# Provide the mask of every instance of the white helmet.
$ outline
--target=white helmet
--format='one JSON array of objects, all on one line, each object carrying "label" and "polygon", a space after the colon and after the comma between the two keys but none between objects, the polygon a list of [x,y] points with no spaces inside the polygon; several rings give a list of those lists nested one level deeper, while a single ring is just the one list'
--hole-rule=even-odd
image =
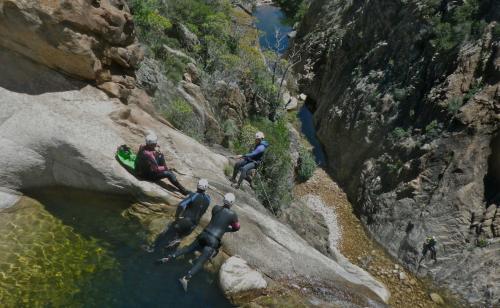
[{"label": "white helmet", "polygon": [[158,139],[156,135],[157,134],[151,133],[149,133],[146,137],[145,139],[146,143],[146,145],[152,145],[157,144]]},{"label": "white helmet", "polygon": [[231,206],[232,206],[235,200],[235,195],[232,193],[227,193],[224,197],[223,201],[224,205]]},{"label": "white helmet", "polygon": [[205,179],[201,179],[198,181],[197,188],[200,190],[204,191],[208,189],[208,181]]},{"label": "white helmet", "polygon": [[265,136],[263,132],[260,131],[255,134],[255,138],[261,140],[265,138]]}]

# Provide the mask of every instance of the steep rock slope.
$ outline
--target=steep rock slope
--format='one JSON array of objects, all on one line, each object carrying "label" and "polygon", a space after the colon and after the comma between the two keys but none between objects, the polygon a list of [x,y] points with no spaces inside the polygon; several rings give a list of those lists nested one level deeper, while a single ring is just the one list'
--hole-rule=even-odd
[{"label": "steep rock slope", "polygon": [[[206,177],[218,193],[232,190],[223,172],[228,159],[213,152],[203,145],[179,132],[163,121],[158,120],[148,107],[148,98],[126,105],[117,99],[111,99],[92,85],[70,79],[52,70],[54,69],[73,76],[85,67],[77,68],[54,65],[47,58],[35,56],[49,44],[57,49],[59,63],[72,63],[78,59],[73,48],[64,48],[64,42],[44,41],[51,32],[41,32],[38,26],[22,28],[29,39],[12,45],[6,43],[7,50],[0,48],[0,66],[9,72],[0,76],[0,141],[4,146],[0,154],[0,175],[1,207],[12,205],[18,198],[19,193],[31,189],[59,185],[111,193],[134,195],[138,200],[160,202],[166,206],[176,206],[179,201],[178,194],[152,183],[138,180],[121,167],[114,157],[116,146],[125,143],[136,146],[142,142],[148,131],[156,131],[165,150],[168,163],[178,169],[180,181],[192,188],[198,177]],[[232,255],[239,254],[252,266],[273,280],[317,285],[338,291],[343,296],[351,296],[355,303],[365,306],[375,302],[387,302],[390,295],[386,288],[361,269],[343,260],[336,261],[325,256],[311,246],[288,227],[274,219],[250,193],[237,191],[238,204],[235,208],[243,227],[240,231],[224,238],[224,250]],[[85,21],[88,6],[111,4],[126,12],[127,8],[117,1],[92,1],[58,1],[2,1],[0,9],[2,25],[11,28],[18,21],[37,20],[35,12],[48,19],[35,25],[63,25],[64,31],[70,31],[66,26]],[[59,9],[71,16],[83,14],[84,16],[59,23]],[[107,35],[105,30],[101,35],[94,36],[99,46],[106,46]],[[0,32],[4,43],[20,39],[5,32]],[[12,19],[8,12],[16,12],[22,19]],[[76,76],[92,80],[92,69],[87,76]],[[215,195],[214,202],[221,203],[221,195]],[[152,204],[145,202],[139,206],[146,207]],[[17,53],[29,56],[30,61]],[[94,29],[84,27],[86,33]],[[78,47],[81,42],[73,41]],[[99,61],[90,56],[91,61]],[[132,34],[128,39],[135,40]]]},{"label": "steep rock slope", "polygon": [[[154,198],[174,207],[179,201],[175,194],[169,192],[152,183],[137,180],[118,164],[114,157],[114,150],[121,143],[139,144],[148,130],[157,131],[161,143],[166,149],[169,164],[176,167],[181,174],[180,180],[192,187],[198,177],[205,177],[220,191],[232,191],[222,171],[228,159],[210,151],[202,145],[177,131],[159,122],[135,106],[127,107],[118,102],[107,99],[103,93],[92,87],[86,87],[81,90],[45,94],[34,96],[12,92],[1,88],[0,108],[4,111],[0,126],[0,140],[5,146],[0,158],[2,162],[0,187],[13,191],[21,191],[36,187],[59,185],[123,194],[134,194],[140,199],[148,200]],[[311,247],[288,227],[278,222],[269,215],[252,195],[239,191],[236,209],[243,227],[241,231],[224,238],[225,250],[231,254],[240,255],[252,265],[273,279],[285,279],[301,281],[308,280],[361,296],[386,301],[389,295],[385,288],[362,270],[351,264],[335,262]],[[222,197],[218,195],[213,198],[220,204]]]},{"label": "steep rock slope", "polygon": [[[500,99],[499,5],[498,1],[470,1],[464,4],[460,1],[353,1],[317,0],[312,3],[299,31],[295,46],[302,51],[303,88],[316,110],[314,116],[319,138],[325,148],[332,174],[341,183],[370,231],[388,250],[411,268],[416,269],[422,243],[427,235],[435,235],[438,240],[439,262],[420,269],[419,274],[429,274],[433,279],[466,299],[469,303],[480,305],[498,303],[500,292],[500,275],[496,269],[500,266],[500,239],[497,230],[499,179],[498,125],[500,121]],[[455,42],[445,35],[464,35],[461,41]],[[451,25],[453,30],[442,30]]]}]

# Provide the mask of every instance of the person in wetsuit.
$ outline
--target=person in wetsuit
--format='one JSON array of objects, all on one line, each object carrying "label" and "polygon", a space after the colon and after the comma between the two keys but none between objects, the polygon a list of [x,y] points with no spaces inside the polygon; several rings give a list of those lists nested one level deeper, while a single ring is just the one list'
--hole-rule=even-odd
[{"label": "person in wetsuit", "polygon": [[433,236],[428,236],[423,244],[422,255],[421,259],[419,263],[426,257],[428,251],[430,252],[431,258],[435,262],[437,262],[437,259],[436,254],[437,256],[436,247],[437,241],[435,237]]},{"label": "person in wetsuit", "polygon": [[135,163],[135,169],[138,175],[143,178],[150,181],[157,181],[166,178],[184,195],[188,195],[189,191],[184,188],[184,186],[179,183],[175,175],[166,165],[164,155],[157,148],[157,135],[151,133],[146,136],[146,144],[140,146]]},{"label": "person in wetsuit", "polygon": [[201,270],[205,262],[206,262],[216,255],[221,245],[221,239],[226,232],[235,232],[239,230],[240,226],[237,215],[231,208],[235,200],[234,194],[229,193],[224,196],[223,206],[217,205],[212,209],[212,217],[210,222],[200,235],[188,246],[176,251],[164,258],[157,260],[157,263],[161,264],[166,263],[180,256],[198,251],[202,252],[201,253],[200,257],[195,261],[193,266],[180,280],[181,283],[185,291],[187,291],[188,282],[195,274]]},{"label": "person in wetsuit", "polygon": [[205,192],[208,188],[208,181],[205,179],[199,179],[197,186],[197,192],[189,194],[184,200],[179,203],[175,216],[176,220],[158,236],[152,248],[147,251],[151,252],[161,246],[161,244],[167,240],[169,241],[166,247],[171,247],[179,243],[181,238],[187,236],[193,231],[208,208],[210,203],[210,196]]},{"label": "person in wetsuit", "polygon": [[[259,166],[266,150],[269,145],[265,139],[264,133],[258,131],[255,136],[255,145],[253,150],[249,153],[243,155],[239,155],[236,157],[240,160],[234,165],[233,174],[229,181],[236,183],[232,186],[239,189],[243,180],[248,179],[248,177],[250,170],[255,169]],[[238,172],[241,172],[237,182],[236,179]]]}]

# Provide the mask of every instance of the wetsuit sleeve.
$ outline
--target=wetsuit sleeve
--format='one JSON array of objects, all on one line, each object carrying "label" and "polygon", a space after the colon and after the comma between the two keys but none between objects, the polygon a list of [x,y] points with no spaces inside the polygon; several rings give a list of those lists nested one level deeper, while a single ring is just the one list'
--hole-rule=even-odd
[{"label": "wetsuit sleeve", "polygon": [[206,212],[210,204],[211,199],[210,198],[208,195],[205,195],[205,201],[201,210],[201,214],[200,217],[204,215]]},{"label": "wetsuit sleeve", "polygon": [[179,203],[179,204],[176,211],[175,218],[178,219],[184,212],[187,206],[194,200],[195,194],[193,193],[192,192],[189,196]]},{"label": "wetsuit sleeve", "polygon": [[243,156],[248,158],[253,159],[264,152],[266,148],[264,145],[259,145],[255,150],[251,152],[244,155]]},{"label": "wetsuit sleeve", "polygon": [[197,194],[192,193],[190,194],[189,194],[187,198],[186,198],[182,201],[179,203],[179,207],[182,207],[184,209],[195,199],[196,195]]}]

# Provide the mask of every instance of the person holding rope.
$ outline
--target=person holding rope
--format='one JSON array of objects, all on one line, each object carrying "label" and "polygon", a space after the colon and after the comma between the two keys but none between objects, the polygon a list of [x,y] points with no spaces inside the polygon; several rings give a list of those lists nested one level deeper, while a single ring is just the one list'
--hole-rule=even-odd
[{"label": "person holding rope", "polygon": [[145,145],[141,145],[137,154],[137,158],[135,162],[135,169],[138,175],[143,178],[150,181],[157,181],[166,178],[184,195],[191,193],[180,184],[172,170],[167,167],[163,153],[159,152],[159,147],[157,143],[158,137],[153,133],[151,133],[146,136],[145,141],[146,141]]},{"label": "person holding rope", "polygon": [[223,199],[223,206],[215,205],[212,210],[212,216],[210,222],[200,235],[188,246],[176,251],[164,258],[157,260],[157,264],[164,264],[183,255],[189,254],[199,250],[201,253],[200,257],[195,261],[193,266],[180,280],[181,284],[186,292],[187,290],[189,280],[198,272],[202,269],[203,265],[209,260],[216,256],[221,245],[222,238],[226,232],[235,232],[240,229],[240,225],[237,214],[231,209],[235,201],[235,195],[231,193],[227,193]]},{"label": "person holding rope", "polygon": [[[239,189],[243,180],[248,179],[249,174],[251,169],[255,169],[259,166],[262,161],[263,156],[269,144],[265,139],[264,133],[259,131],[255,136],[255,144],[253,150],[249,153],[242,155],[235,156],[240,160],[234,165],[233,174],[230,181],[234,183],[233,188]],[[237,182],[236,179],[238,172],[240,172],[240,176]]]}]

